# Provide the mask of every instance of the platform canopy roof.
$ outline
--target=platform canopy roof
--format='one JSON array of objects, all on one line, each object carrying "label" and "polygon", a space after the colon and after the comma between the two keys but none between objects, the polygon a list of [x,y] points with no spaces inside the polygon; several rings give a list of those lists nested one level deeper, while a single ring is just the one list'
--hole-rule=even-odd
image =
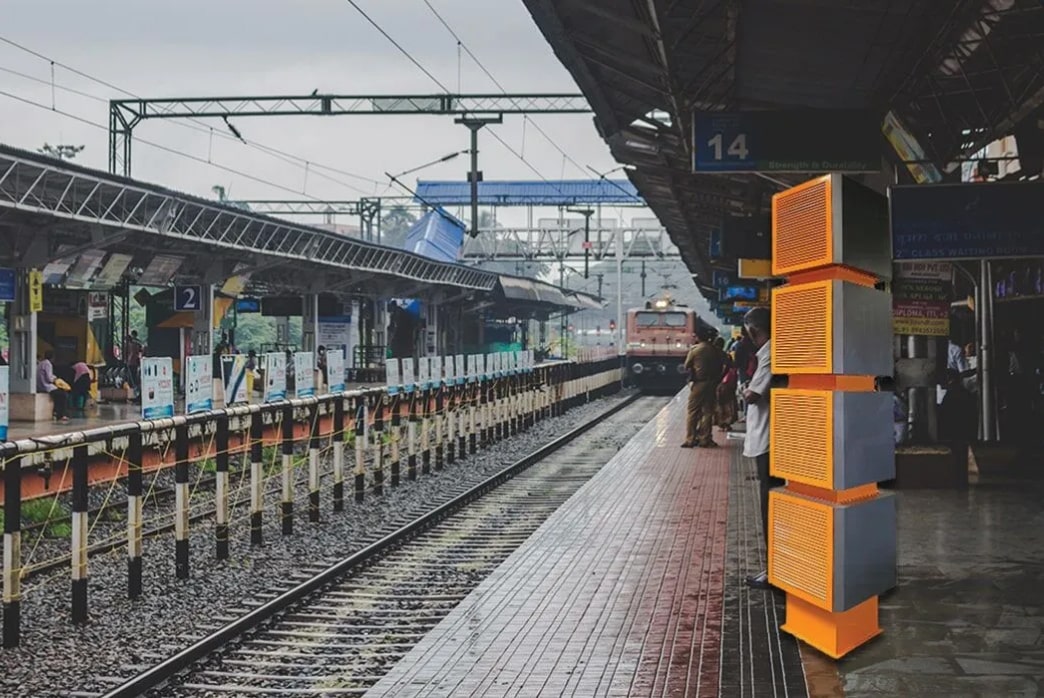
[{"label": "platform canopy roof", "polygon": [[[249,275],[251,293],[328,292],[393,295],[417,295],[434,290],[491,292],[498,286],[496,273],[369,243],[348,236],[173,191],[163,187],[84,168],[52,158],[0,145],[0,266],[45,268],[48,264],[69,261],[73,269],[88,255],[94,262],[92,273],[100,274],[104,260],[118,254],[131,257],[126,273],[133,283],[162,286],[171,282],[220,284],[233,275]],[[81,287],[92,288],[91,274],[83,274]],[[159,257],[171,262],[165,266],[154,264]],[[149,284],[140,279],[151,268]]]},{"label": "platform canopy roof", "polygon": [[[478,199],[481,206],[566,206],[586,204],[644,205],[644,201],[631,181],[600,178],[588,180],[526,181],[484,181],[479,183]],[[471,203],[471,191],[469,182],[421,180],[417,182],[416,197],[418,203],[447,206],[465,206]]]},{"label": "platform canopy roof", "polygon": [[[892,111],[924,148],[926,158],[950,179],[960,176],[957,164],[1000,136],[1021,132],[1040,143],[1039,123],[1044,116],[1044,4],[1039,0],[860,0],[523,0],[534,20],[591,105],[597,128],[618,161],[632,167],[627,175],[669,231],[691,270],[702,280],[711,276],[708,239],[725,215],[766,215],[773,192],[817,173],[762,176],[751,174],[693,174],[692,111],[736,111],[800,107],[872,110],[883,115]],[[910,181],[906,167],[887,140],[881,137],[882,175],[862,179],[882,192],[897,173],[901,181]]]}]

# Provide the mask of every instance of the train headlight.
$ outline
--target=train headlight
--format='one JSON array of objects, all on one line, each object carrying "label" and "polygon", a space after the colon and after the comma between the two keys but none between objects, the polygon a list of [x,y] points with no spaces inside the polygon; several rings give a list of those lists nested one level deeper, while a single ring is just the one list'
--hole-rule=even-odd
[{"label": "train headlight", "polygon": [[677,364],[676,369],[679,374],[683,374],[687,372],[686,371],[685,365],[680,363],[681,364]]},{"label": "train headlight", "polygon": [[640,375],[644,370],[644,366],[640,363],[635,363],[631,365],[631,371],[636,375]]},{"label": "train headlight", "polygon": [[678,348],[680,348],[683,346],[681,342],[676,342],[675,346]]},{"label": "train headlight", "polygon": [[666,367],[662,364],[657,364],[656,368],[658,373],[663,375],[666,371]]}]

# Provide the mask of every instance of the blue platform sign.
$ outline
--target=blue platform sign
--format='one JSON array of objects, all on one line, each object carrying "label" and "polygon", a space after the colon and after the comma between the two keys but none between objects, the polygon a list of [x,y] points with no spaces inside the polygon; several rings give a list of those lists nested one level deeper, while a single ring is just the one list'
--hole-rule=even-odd
[{"label": "blue platform sign", "polygon": [[174,310],[196,312],[202,310],[203,298],[203,287],[199,285],[191,285],[187,286],[174,286]]},{"label": "blue platform sign", "polygon": [[700,172],[866,172],[879,170],[881,165],[881,117],[867,110],[836,110],[792,109],[733,112],[697,111],[693,113],[693,171]]},{"label": "blue platform sign", "polygon": [[14,269],[6,268],[0,268],[0,302],[14,302],[15,298],[16,275]]},{"label": "blue platform sign", "polygon": [[894,186],[889,191],[890,218],[894,258],[901,260],[952,260],[1044,256],[1044,181],[1007,183],[983,183]]},{"label": "blue platform sign", "polygon": [[716,269],[712,271],[712,283],[715,288],[723,288],[728,286],[734,282],[734,276],[726,271]]},{"label": "blue platform sign", "polygon": [[710,231],[709,246],[709,251],[708,255],[711,260],[721,259],[723,257],[722,244],[722,235],[721,230],[716,229]]}]

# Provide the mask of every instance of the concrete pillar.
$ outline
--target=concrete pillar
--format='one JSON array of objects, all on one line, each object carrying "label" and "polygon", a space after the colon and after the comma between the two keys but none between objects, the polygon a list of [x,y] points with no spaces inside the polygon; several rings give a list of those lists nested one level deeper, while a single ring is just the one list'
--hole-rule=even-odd
[{"label": "concrete pillar", "polygon": [[276,341],[282,348],[289,344],[290,330],[290,319],[287,317],[276,317]]},{"label": "concrete pillar", "polygon": [[[9,359],[10,370],[9,377],[10,400],[9,405],[9,419],[13,421],[49,421],[52,409],[47,395],[37,395],[36,378],[39,351],[38,346],[37,313],[32,311],[30,303],[30,286],[33,270],[19,269],[16,274],[15,300],[8,315]],[[41,283],[37,272],[34,283]]]},{"label": "concrete pillar", "polygon": [[318,329],[318,294],[306,294],[303,298],[302,331],[302,337],[301,350],[308,352],[315,352],[317,345]]}]

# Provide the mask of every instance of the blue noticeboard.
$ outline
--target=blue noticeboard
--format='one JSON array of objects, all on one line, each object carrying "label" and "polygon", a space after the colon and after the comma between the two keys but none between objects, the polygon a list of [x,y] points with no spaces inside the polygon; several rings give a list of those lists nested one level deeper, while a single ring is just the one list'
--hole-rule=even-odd
[{"label": "blue noticeboard", "polygon": [[16,275],[14,269],[4,268],[0,268],[0,302],[13,302],[15,298]]},{"label": "blue noticeboard", "polygon": [[819,172],[834,171],[861,172],[878,171],[881,165],[880,146],[882,120],[878,114],[864,110],[836,110],[792,109],[736,112],[696,111],[693,115],[693,171],[698,172]]},{"label": "blue noticeboard", "polygon": [[890,224],[893,242],[893,254],[896,259],[925,260],[946,260],[1044,256],[1044,181],[1027,182],[894,186],[889,189]]}]

